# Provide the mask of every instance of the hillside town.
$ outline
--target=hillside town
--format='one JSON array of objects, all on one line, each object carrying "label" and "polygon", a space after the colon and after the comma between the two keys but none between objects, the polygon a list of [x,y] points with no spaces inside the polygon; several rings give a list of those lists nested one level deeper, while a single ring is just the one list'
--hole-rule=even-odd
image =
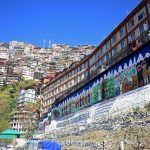
[{"label": "hillside town", "polygon": [[89,45],[85,45],[83,46],[79,45],[75,47],[72,47],[66,44],[52,44],[50,48],[43,48],[22,42],[12,41],[13,42],[5,43],[0,43],[0,77],[1,85],[3,85],[3,81],[6,79],[10,82],[14,80],[14,81],[18,81],[19,79],[19,75],[21,75],[25,80],[34,79],[39,80],[43,78],[44,77],[53,77],[57,74],[70,67],[70,65],[76,62],[76,63],[83,59],[83,58],[91,53],[95,48],[95,46]]},{"label": "hillside town", "polygon": [[0,148],[15,150],[68,150],[146,150],[150,149],[150,49],[150,0],[142,0],[126,17],[98,46],[90,45],[84,45],[70,46],[66,44],[51,44],[47,47],[39,47],[28,43],[15,41],[0,43],[0,136]]}]

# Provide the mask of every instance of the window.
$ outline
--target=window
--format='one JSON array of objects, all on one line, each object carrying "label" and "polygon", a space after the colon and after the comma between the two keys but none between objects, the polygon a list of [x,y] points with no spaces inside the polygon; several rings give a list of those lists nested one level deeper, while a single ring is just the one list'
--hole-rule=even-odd
[{"label": "window", "polygon": [[126,43],[124,39],[122,42],[121,40],[120,46],[122,50],[126,45]]},{"label": "window", "polygon": [[65,86],[65,88],[68,88],[68,83],[66,83]]},{"label": "window", "polygon": [[74,83],[77,83],[78,81],[78,77],[77,77],[73,80],[75,80]]},{"label": "window", "polygon": [[114,35],[111,40],[112,45],[114,45],[116,42],[116,35]]},{"label": "window", "polygon": [[58,92],[62,91],[61,90],[61,87],[58,87]]},{"label": "window", "polygon": [[144,28],[144,31],[147,31],[148,29],[149,28],[147,23],[145,23],[143,24]]},{"label": "window", "polygon": [[84,77],[87,77],[88,76],[88,72],[86,72],[88,71],[84,72]]},{"label": "window", "polygon": [[83,73],[81,77],[83,81],[84,78],[84,74]]},{"label": "window", "polygon": [[70,86],[72,86],[72,81],[70,81]]},{"label": "window", "polygon": [[125,28],[124,27],[119,31],[120,37],[121,39],[125,34]]},{"label": "window", "polygon": [[103,65],[104,63],[104,57],[100,60],[99,64],[100,62],[100,65]]},{"label": "window", "polygon": [[139,28],[139,35],[142,35],[144,32],[144,25],[142,24]]},{"label": "window", "polygon": [[109,40],[106,44],[106,50],[109,50],[110,48],[110,44]]},{"label": "window", "polygon": [[143,9],[137,14],[138,21],[142,20],[145,16],[145,13]]},{"label": "window", "polygon": [[102,58],[104,59],[104,64],[106,61],[106,55]]},{"label": "window", "polygon": [[103,48],[104,54],[106,50],[106,45],[104,45]]},{"label": "window", "polygon": [[128,24],[128,29],[130,30],[134,25],[134,19],[133,19],[129,21]]},{"label": "window", "polygon": [[117,47],[116,47],[112,49],[112,54],[113,56],[117,54]]},{"label": "window", "polygon": [[75,70],[73,70],[72,73],[73,77],[75,74]]},{"label": "window", "polygon": [[52,89],[54,86],[54,82],[52,85]]},{"label": "window", "polygon": [[73,75],[73,71],[71,71],[70,74],[71,78]]},{"label": "window", "polygon": [[81,76],[78,76],[78,81],[81,81],[82,77],[81,79]]},{"label": "window", "polygon": [[90,60],[90,67],[94,62],[94,55]]},{"label": "window", "polygon": [[87,67],[87,63],[84,63],[84,69],[88,68]]},{"label": "window", "polygon": [[135,40],[135,32],[132,32],[129,36],[129,41],[132,42]]},{"label": "window", "polygon": [[99,52],[99,53],[101,57],[104,53],[104,51],[102,47]]},{"label": "window", "polygon": [[76,68],[74,72],[76,75],[78,73],[78,69]]},{"label": "window", "polygon": [[67,78],[69,78],[69,72],[67,75]]},{"label": "window", "polygon": [[52,95],[54,95],[54,89],[52,92]]},{"label": "window", "polygon": [[106,55],[106,60],[108,61],[110,58],[110,54],[108,52]]},{"label": "window", "polygon": [[82,71],[82,66],[83,65],[79,66],[79,69],[78,67],[79,71]]},{"label": "window", "polygon": [[99,66],[99,63],[96,63],[95,66],[96,70]]},{"label": "window", "polygon": [[64,77],[62,77],[61,80],[61,82],[64,82]]},{"label": "window", "polygon": [[84,68],[84,64],[82,64],[82,71]]},{"label": "window", "polygon": [[95,71],[96,67],[95,69],[95,65],[90,69],[90,73],[93,73],[91,72]]},{"label": "window", "polygon": [[95,55],[95,61],[97,61],[99,56],[98,53],[98,51]]},{"label": "window", "polygon": [[61,82],[60,78],[58,81],[58,84],[62,83]]}]

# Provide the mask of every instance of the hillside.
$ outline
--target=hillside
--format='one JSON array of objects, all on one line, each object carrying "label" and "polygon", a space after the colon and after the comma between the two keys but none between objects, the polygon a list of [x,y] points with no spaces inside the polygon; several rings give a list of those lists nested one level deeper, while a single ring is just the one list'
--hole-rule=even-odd
[{"label": "hillside", "polygon": [[19,83],[15,83],[12,85],[7,85],[6,83],[2,86],[0,86],[0,132],[11,126],[10,121],[11,123],[12,112],[15,110],[18,96],[19,96],[20,89],[23,87],[27,87],[32,85],[36,82],[34,80],[30,80],[24,81],[24,80]]}]

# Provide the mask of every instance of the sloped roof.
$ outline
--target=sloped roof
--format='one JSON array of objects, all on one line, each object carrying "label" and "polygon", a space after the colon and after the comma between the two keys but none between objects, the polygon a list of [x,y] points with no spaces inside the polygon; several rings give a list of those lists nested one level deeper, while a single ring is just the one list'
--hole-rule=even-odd
[{"label": "sloped roof", "polygon": [[6,130],[0,133],[0,135],[20,135],[21,133],[17,131],[10,129],[6,129]]}]

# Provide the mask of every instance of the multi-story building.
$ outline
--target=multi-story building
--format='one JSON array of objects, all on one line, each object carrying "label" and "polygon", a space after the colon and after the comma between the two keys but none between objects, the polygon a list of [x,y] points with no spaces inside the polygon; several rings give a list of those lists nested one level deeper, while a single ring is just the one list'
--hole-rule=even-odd
[{"label": "multi-story building", "polygon": [[0,72],[4,74],[10,73],[9,74],[13,72],[13,62],[9,61],[5,60],[7,59],[1,59],[0,57]]},{"label": "multi-story building", "polygon": [[6,74],[7,73],[7,69],[6,64],[7,60],[2,58],[0,58],[0,72]]},{"label": "multi-story building", "polygon": [[4,50],[2,50],[4,51],[0,50],[0,55],[1,53],[0,58],[7,59],[8,61],[9,57],[8,52]]},{"label": "multi-story building", "polygon": [[7,84],[12,84],[17,83],[21,80],[20,79],[19,75],[15,74],[16,73],[10,73],[12,74],[7,74],[6,76],[6,80]]},{"label": "multi-story building", "polygon": [[23,76],[25,80],[33,79],[34,75],[34,72],[32,68],[27,66],[28,65],[21,65],[23,66],[18,66],[14,67],[14,72],[18,73],[22,75],[22,78]]},{"label": "multi-story building", "polygon": [[16,130],[22,133],[25,133],[26,131],[26,129],[24,125],[23,126],[24,120],[28,117],[28,113],[30,113],[24,109],[25,104],[28,102],[35,102],[36,94],[35,89],[30,87],[29,88],[23,89],[20,91],[20,93],[17,104],[17,109],[14,113],[12,120],[12,129]]},{"label": "multi-story building", "polygon": [[54,102],[63,100],[65,97],[81,87],[87,83],[95,77],[106,69],[114,65],[128,55],[129,55],[139,47],[143,45],[147,40],[146,36],[150,26],[150,0],[144,0],[116,27],[108,36],[107,36],[105,40],[100,43],[91,54],[81,60],[81,61],[77,63],[73,63],[68,69],[65,69],[60,73],[52,80],[45,86],[42,89],[43,92],[42,109],[43,116],[46,116],[48,113],[52,104]]},{"label": "multi-story building", "polygon": [[2,86],[3,85],[5,80],[6,80],[6,76],[2,73],[0,73],[0,85]]},{"label": "multi-story building", "polygon": [[20,81],[20,77],[16,74],[12,73],[13,74],[6,74],[0,73],[0,85],[3,85],[6,81],[6,84],[11,84],[18,83]]},{"label": "multi-story building", "polygon": [[29,88],[25,89],[23,89],[20,91],[20,95],[18,100],[18,104],[21,104],[27,102],[34,102],[35,100],[35,89]]},{"label": "multi-story building", "polygon": [[11,63],[12,62],[10,62],[5,59],[0,59],[0,85],[4,85],[2,84],[6,81],[7,84],[12,84],[16,82],[19,82],[20,81],[20,77],[15,73],[13,73],[13,67]]},{"label": "multi-story building", "polygon": [[43,77],[43,72],[37,71],[35,72],[34,73],[34,79],[42,79]]}]

